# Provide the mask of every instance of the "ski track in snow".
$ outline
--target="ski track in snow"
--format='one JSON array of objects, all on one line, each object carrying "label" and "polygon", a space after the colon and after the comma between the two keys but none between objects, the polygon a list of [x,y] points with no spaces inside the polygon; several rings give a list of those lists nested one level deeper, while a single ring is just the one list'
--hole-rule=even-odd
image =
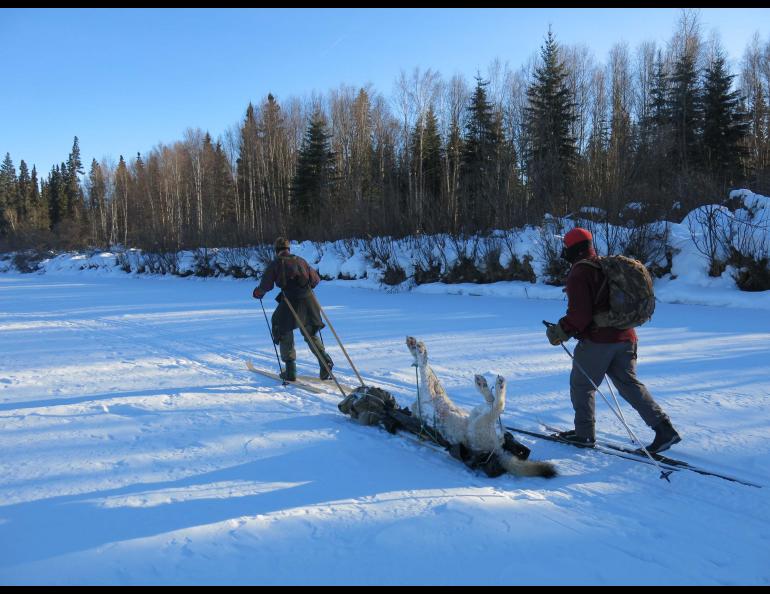
[{"label": "ski track in snow", "polygon": [[[770,581],[770,417],[767,400],[769,342],[770,312],[661,304],[653,322],[640,331],[639,374],[685,437],[670,455],[769,485],[761,490],[681,471],[664,483],[654,467],[518,435],[533,450],[532,458],[554,461],[561,475],[556,479],[490,478],[472,472],[445,453],[350,421],[336,410],[339,394],[311,394],[247,372],[245,359],[274,371],[277,363],[260,308],[249,298],[253,282],[1,275],[0,280],[0,452],[0,584],[642,584],[767,585]],[[318,295],[362,373],[409,405],[414,395],[414,370],[403,339],[407,333],[426,341],[432,366],[456,402],[469,409],[478,402],[473,373],[502,374],[509,380],[505,423],[538,430],[538,421],[568,427],[573,417],[568,395],[569,359],[546,343],[539,321],[562,316],[562,301],[388,293],[321,285]],[[625,433],[597,396],[598,434],[619,443]],[[300,373],[317,373],[308,349],[296,332]],[[338,346],[329,347],[345,382],[356,383]],[[642,440],[652,435],[625,403],[624,414]]]}]

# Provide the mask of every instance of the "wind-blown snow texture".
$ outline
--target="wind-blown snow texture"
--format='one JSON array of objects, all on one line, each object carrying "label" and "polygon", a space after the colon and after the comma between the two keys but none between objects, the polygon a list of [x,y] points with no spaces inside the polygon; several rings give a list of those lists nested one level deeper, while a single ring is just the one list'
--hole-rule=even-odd
[{"label": "wind-blown snow texture", "polygon": [[[246,356],[271,369],[276,366],[261,310],[250,296],[253,282],[78,273],[70,276],[0,274],[0,452],[0,584],[770,584],[770,413],[768,406],[769,311],[660,304],[652,322],[640,330],[640,374],[685,437],[671,454],[768,485],[761,490],[685,472],[675,473],[669,485],[649,466],[562,445],[525,439],[535,458],[553,461],[562,475],[555,479],[487,478],[472,472],[447,455],[373,428],[358,426],[336,410],[337,395],[315,396],[246,372]],[[323,282],[317,293],[363,374],[408,404],[414,395],[414,372],[403,338],[408,332],[427,342],[433,367],[457,402],[469,408],[478,402],[473,373],[502,374],[509,380],[505,422],[537,430],[539,420],[567,428],[573,418],[567,391],[569,360],[564,352],[547,344],[539,320],[559,318],[565,303],[554,300],[378,292]],[[597,403],[599,435],[618,439],[622,432],[601,400]],[[643,439],[652,434],[626,406],[626,416]],[[314,372],[306,346],[299,341],[301,371]],[[330,347],[344,377],[352,379],[339,348]]]}]

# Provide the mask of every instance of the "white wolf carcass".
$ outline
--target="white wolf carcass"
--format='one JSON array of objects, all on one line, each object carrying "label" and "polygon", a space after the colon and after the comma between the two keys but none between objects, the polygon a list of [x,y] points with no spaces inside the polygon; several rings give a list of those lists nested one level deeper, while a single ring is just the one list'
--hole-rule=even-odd
[{"label": "white wolf carcass", "polygon": [[[485,401],[468,412],[458,407],[449,397],[428,362],[427,350],[424,343],[412,337],[407,337],[406,344],[413,356],[420,375],[420,382],[418,400],[411,407],[412,414],[423,415],[423,422],[434,423],[436,429],[450,444],[463,446],[472,452],[494,453],[505,471],[518,476],[531,476],[552,477],[557,474],[554,465],[547,462],[523,460],[512,453],[506,446],[506,439],[498,435],[496,430],[500,416],[505,408],[506,382],[502,376],[497,376],[494,395],[490,389],[484,377],[480,375],[475,375],[475,384]],[[424,403],[430,403],[434,412],[425,412]]]},{"label": "white wolf carcass", "polygon": [[495,394],[490,390],[484,378],[478,374],[474,380],[485,401],[469,412],[464,411],[452,402],[428,363],[427,349],[424,344],[411,337],[407,337],[407,345],[414,358],[420,377],[417,401],[409,408],[399,408],[394,397],[379,387],[363,386],[354,389],[337,407],[362,425],[381,425],[392,433],[402,429],[447,449],[451,455],[471,467],[483,470],[488,476],[495,477],[507,472],[519,476],[552,477],[556,475],[556,468],[548,462],[528,461],[529,449],[515,440],[509,432],[498,435],[496,428],[505,405],[505,379],[497,376]]}]

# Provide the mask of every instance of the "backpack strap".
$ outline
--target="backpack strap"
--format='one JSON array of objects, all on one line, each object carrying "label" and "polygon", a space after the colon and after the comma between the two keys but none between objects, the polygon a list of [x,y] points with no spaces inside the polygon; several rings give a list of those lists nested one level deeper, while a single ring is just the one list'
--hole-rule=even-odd
[{"label": "backpack strap", "polygon": [[[608,280],[605,272],[602,283],[597,291],[596,296],[594,301],[594,305],[597,305],[599,303],[599,299],[608,284]],[[575,263],[574,265],[583,264],[587,265],[591,267],[600,271],[603,271],[601,264],[592,260],[587,259],[583,259]]]},{"label": "backpack strap", "polygon": [[601,270],[602,268],[600,264],[591,260],[587,259],[583,259],[576,262],[574,265],[583,264],[585,264],[597,269]]},{"label": "backpack strap", "polygon": [[[298,255],[292,254],[278,257],[278,265],[279,269],[278,273],[281,283],[278,285],[287,288],[290,281],[294,284],[296,288],[303,289],[307,288],[310,283],[310,278]],[[292,275],[287,277],[287,266],[291,267],[288,273]]]},{"label": "backpack strap", "polygon": [[281,281],[280,286],[285,287],[287,282],[286,271],[286,262],[287,256],[278,256],[279,270],[279,277]]}]

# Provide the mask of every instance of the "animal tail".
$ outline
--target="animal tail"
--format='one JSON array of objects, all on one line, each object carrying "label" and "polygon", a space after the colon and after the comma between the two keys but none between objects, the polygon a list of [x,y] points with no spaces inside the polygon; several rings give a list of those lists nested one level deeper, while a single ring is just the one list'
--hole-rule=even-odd
[{"label": "animal tail", "polygon": [[540,461],[525,461],[519,459],[507,452],[500,452],[499,456],[503,465],[507,471],[516,476],[537,476],[547,478],[552,478],[558,475],[556,468],[552,463]]}]

